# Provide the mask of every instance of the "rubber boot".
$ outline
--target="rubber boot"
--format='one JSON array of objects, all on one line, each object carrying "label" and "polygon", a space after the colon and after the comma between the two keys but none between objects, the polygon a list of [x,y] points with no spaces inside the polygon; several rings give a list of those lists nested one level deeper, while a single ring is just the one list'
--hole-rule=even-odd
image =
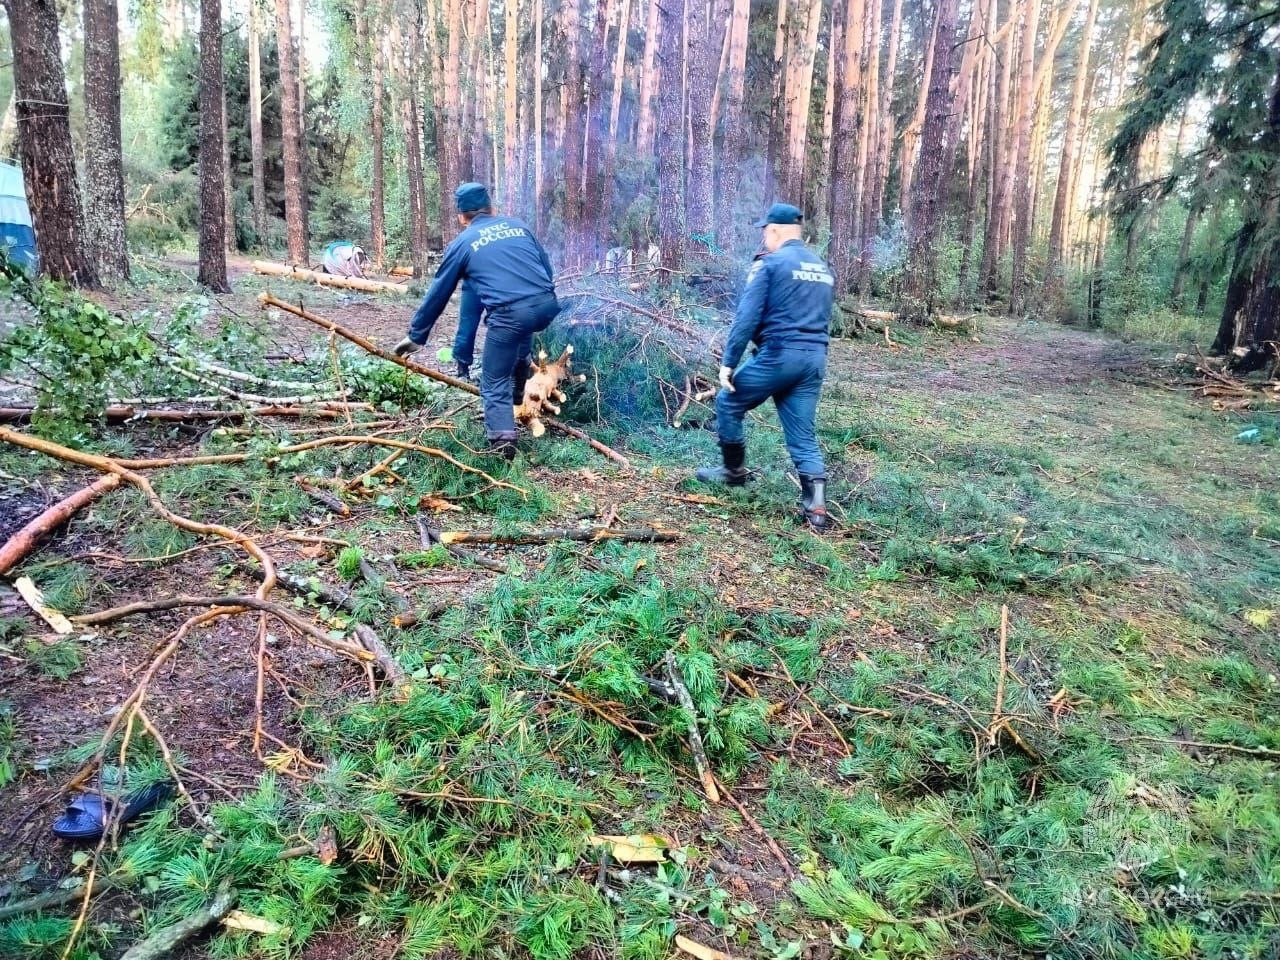
[{"label": "rubber boot", "polygon": [[721,441],[720,446],[724,466],[701,468],[695,473],[696,479],[705,483],[716,483],[731,486],[743,486],[747,481],[749,473],[745,466],[745,443],[740,442],[736,443]]},{"label": "rubber boot", "polygon": [[470,365],[459,362],[456,365],[456,375],[458,379],[469,382],[471,381]]},{"label": "rubber boot", "polygon": [[805,519],[815,531],[822,531],[828,528],[829,520],[825,503],[825,492],[826,478],[801,475],[800,478],[802,495],[801,499],[803,514]]}]

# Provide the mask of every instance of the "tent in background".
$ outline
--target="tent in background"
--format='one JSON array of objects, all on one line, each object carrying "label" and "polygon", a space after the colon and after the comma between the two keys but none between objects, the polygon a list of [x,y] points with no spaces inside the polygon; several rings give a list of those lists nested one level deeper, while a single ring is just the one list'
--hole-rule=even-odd
[{"label": "tent in background", "polygon": [[37,253],[32,221],[24,189],[21,167],[0,161],[0,250],[21,269],[31,274],[37,271]]}]

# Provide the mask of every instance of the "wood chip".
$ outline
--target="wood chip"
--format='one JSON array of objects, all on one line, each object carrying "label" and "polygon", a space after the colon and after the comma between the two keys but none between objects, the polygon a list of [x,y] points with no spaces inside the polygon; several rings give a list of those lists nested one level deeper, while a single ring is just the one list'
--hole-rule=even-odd
[{"label": "wood chip", "polygon": [[14,587],[22,598],[34,612],[38,615],[57,633],[61,635],[71,635],[74,631],[74,627],[62,613],[44,604],[43,596],[30,577],[23,576],[14,581]]},{"label": "wood chip", "polygon": [[700,960],[736,960],[731,955],[717,949],[706,946],[681,935],[676,935],[675,940],[675,945],[681,951]]}]

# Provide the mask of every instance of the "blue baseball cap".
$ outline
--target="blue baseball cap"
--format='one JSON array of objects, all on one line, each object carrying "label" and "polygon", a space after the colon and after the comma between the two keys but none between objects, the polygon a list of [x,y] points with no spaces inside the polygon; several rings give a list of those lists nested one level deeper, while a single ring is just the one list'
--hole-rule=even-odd
[{"label": "blue baseball cap", "polygon": [[455,192],[455,201],[458,212],[463,214],[470,213],[490,208],[492,204],[488,190],[484,185],[476,182],[468,182],[460,185]]},{"label": "blue baseball cap", "polygon": [[790,225],[798,225],[802,223],[804,218],[801,210],[794,205],[783,203],[775,203],[769,209],[764,218],[754,223],[753,227],[762,228],[769,224]]}]

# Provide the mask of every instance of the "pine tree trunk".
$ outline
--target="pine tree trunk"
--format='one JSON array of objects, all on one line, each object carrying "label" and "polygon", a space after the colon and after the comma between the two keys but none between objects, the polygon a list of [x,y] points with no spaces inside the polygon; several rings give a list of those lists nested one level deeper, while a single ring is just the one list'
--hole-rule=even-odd
[{"label": "pine tree trunk", "polygon": [[737,200],[740,187],[740,165],[742,157],[744,133],[743,108],[745,92],[745,73],[751,0],[733,0],[729,33],[729,52],[723,84],[723,130],[719,157],[720,165],[719,186],[721,201],[717,206],[717,239],[720,246],[729,251],[736,250],[742,231],[737,218]]},{"label": "pine tree trunk", "polygon": [[84,0],[85,173],[86,177],[85,218],[86,242],[101,279],[108,282],[127,281],[129,276],[125,225],[120,96],[121,84],[118,30],[118,12],[116,0]]},{"label": "pine tree trunk", "polygon": [[855,168],[859,140],[862,135],[862,91],[861,60],[865,11],[864,0],[847,0],[844,13],[841,43],[840,89],[836,105],[834,153],[833,157],[830,262],[837,278],[838,289],[845,293],[852,289],[857,273],[854,199],[853,194],[858,172]]},{"label": "pine tree trunk", "polygon": [[995,290],[1003,248],[1004,228],[1008,221],[1011,196],[1010,182],[1012,157],[1010,152],[1009,119],[1014,40],[1013,19],[1005,25],[1008,29],[1001,47],[1000,66],[995,94],[991,100],[988,125],[991,148],[991,167],[989,173],[991,189],[979,276],[980,291],[984,299],[989,298]]},{"label": "pine tree trunk", "polygon": [[911,221],[911,206],[914,200],[913,184],[917,165],[917,152],[926,116],[928,95],[931,88],[934,71],[934,60],[937,48],[938,16],[935,12],[928,46],[926,50],[921,84],[912,116],[903,132],[899,166],[899,208],[905,221]]},{"label": "pine tree trunk", "polygon": [[1016,160],[1014,166],[1014,199],[1011,222],[1013,262],[1009,313],[1017,317],[1027,310],[1026,263],[1031,237],[1031,213],[1034,185],[1031,181],[1032,169],[1032,138],[1034,122],[1035,68],[1035,49],[1040,13],[1040,0],[1027,0],[1020,47],[1019,86],[1014,120]]},{"label": "pine tree trunk", "polygon": [[2,0],[8,17],[12,45],[18,134],[26,195],[33,220],[42,273],[81,287],[96,288],[100,279],[87,247],[69,123],[67,94],[60,50],[58,13],[54,0]]},{"label": "pine tree trunk", "polygon": [[713,97],[722,35],[716,26],[727,23],[727,16],[713,15],[709,0],[693,0],[689,14],[689,51],[687,96],[690,132],[686,209],[686,230],[690,237],[689,252],[696,257],[705,257],[709,251],[705,242],[714,240],[714,131],[711,119],[711,104]]},{"label": "pine tree trunk", "polygon": [[282,144],[285,185],[285,211],[288,259],[292,264],[307,265],[308,253],[305,230],[301,156],[299,148],[301,134],[298,96],[299,88],[294,64],[290,10],[290,0],[275,0],[277,48],[280,71]]},{"label": "pine tree trunk", "polygon": [[660,14],[661,0],[649,0],[647,11],[645,41],[643,53],[637,127],[637,154],[644,159],[653,156],[656,113],[654,103],[659,81],[659,64],[658,53],[661,25]]},{"label": "pine tree trunk", "polygon": [[865,105],[864,134],[860,140],[858,164],[860,183],[857,195],[859,204],[857,249],[860,276],[863,271],[862,265],[870,262],[872,240],[878,231],[878,225],[873,209],[876,153],[875,148],[876,135],[880,127],[880,55],[882,26],[883,0],[870,0],[866,10],[866,29],[864,38],[865,56],[864,76],[865,84],[863,99]]},{"label": "pine tree trunk", "polygon": [[1174,277],[1172,282],[1170,300],[1174,309],[1181,311],[1184,307],[1184,290],[1190,250],[1196,228],[1199,222],[1203,207],[1198,203],[1193,203],[1188,212],[1178,251]]},{"label": "pine tree trunk", "polygon": [[819,154],[819,167],[814,178],[816,185],[811,203],[810,226],[830,233],[831,227],[830,192],[836,96],[839,84],[838,79],[839,62],[837,53],[841,45],[843,25],[840,18],[841,8],[839,3],[833,3],[831,9],[826,58],[821,143]]},{"label": "pine tree trunk", "polygon": [[17,121],[16,90],[11,90],[8,101],[0,121],[0,156],[7,157],[17,156]]},{"label": "pine tree trunk", "polygon": [[[869,175],[871,179],[868,222],[864,226],[864,233],[872,237],[877,236],[884,221],[884,198],[887,190],[891,155],[895,131],[895,118],[892,106],[902,22],[902,0],[894,0],[888,40],[887,56],[877,111],[878,123],[873,135],[875,144]],[[860,291],[870,292],[874,262],[870,256],[863,256],[859,266],[857,285]]]},{"label": "pine tree trunk", "polygon": [[784,97],[786,90],[785,78],[789,69],[786,58],[788,30],[788,0],[777,0],[777,11],[775,25],[775,38],[772,75],[773,89],[771,98],[768,146],[765,161],[765,197],[767,202],[777,196],[779,187],[779,170],[785,166],[785,130],[788,111]]},{"label": "pine tree trunk", "polygon": [[786,151],[783,175],[780,179],[781,193],[789,202],[804,207],[806,161],[813,74],[821,16],[822,0],[800,0],[808,6],[798,6],[792,19],[791,42],[784,99],[786,104]]},{"label": "pine tree trunk", "polygon": [[261,53],[259,0],[249,0],[248,49],[250,134],[251,151],[253,223],[256,245],[263,249],[267,241],[267,218],[265,176],[265,154],[262,111],[263,97],[261,70]]},{"label": "pine tree trunk", "polygon": [[605,140],[607,133],[606,65],[608,60],[608,35],[613,3],[598,0],[596,7],[596,21],[592,35],[589,87],[588,126],[586,132],[586,159],[584,175],[583,218],[577,235],[578,247],[575,259],[582,264],[599,260],[602,229],[611,219],[611,195],[605,184]]},{"label": "pine tree trunk", "polygon": [[958,0],[940,0],[934,32],[934,52],[924,120],[921,129],[915,191],[908,221],[908,260],[905,279],[903,312],[918,317],[932,315],[941,300],[937,273],[938,243],[941,228],[947,178],[951,166],[948,155],[948,132],[954,107],[951,79],[951,68],[958,12]]},{"label": "pine tree trunk", "polygon": [[223,89],[221,5],[219,0],[200,0],[199,96],[199,249],[198,282],[214,292],[227,292],[225,233],[225,183],[223,165]]},{"label": "pine tree trunk", "polygon": [[683,23],[685,15],[685,0],[654,0],[659,6],[661,47],[660,62],[664,81],[657,90],[658,110],[656,137],[659,195],[658,200],[659,242],[664,269],[663,282],[669,283],[675,274],[682,269],[686,234],[684,194],[684,137],[683,84],[679,82],[683,51]]},{"label": "pine tree trunk", "polygon": [[298,150],[299,162],[301,218],[304,248],[310,249],[310,197],[311,161],[308,147],[307,108],[307,67],[305,53],[305,45],[307,10],[307,0],[299,0],[298,37],[291,41],[293,48],[293,59],[298,85]]},{"label": "pine tree trunk", "polygon": [[369,50],[372,74],[370,116],[371,156],[370,187],[370,229],[371,255],[374,268],[380,271],[386,268],[385,189],[386,178],[385,163],[385,121],[384,116],[385,92],[385,50],[383,36],[384,20],[381,0],[375,0],[374,39]]},{"label": "pine tree trunk", "polygon": [[563,11],[564,18],[566,78],[563,94],[566,99],[565,128],[563,148],[564,190],[563,218],[566,243],[566,257],[570,264],[581,264],[581,232],[583,228],[583,197],[582,192],[584,148],[584,88],[581,59],[581,0],[565,0]]},{"label": "pine tree trunk", "polygon": [[504,87],[503,164],[504,168],[502,202],[505,209],[515,211],[519,209],[518,188],[517,137],[518,63],[518,0],[505,0],[504,39]]},{"label": "pine tree trunk", "polygon": [[234,175],[231,161],[229,119],[226,96],[226,79],[224,75],[221,96],[221,126],[223,161],[222,165],[224,177],[224,243],[226,252],[229,256],[237,253],[237,243],[234,198]]},{"label": "pine tree trunk", "polygon": [[460,122],[461,114],[461,31],[462,0],[443,0],[444,22],[447,38],[441,72],[437,73],[437,79],[443,75],[444,102],[442,111],[443,131],[439,143],[441,182],[441,231],[443,240],[447,245],[459,231],[454,215],[454,194],[460,182],[462,134]]},{"label": "pine tree trunk", "polygon": [[423,161],[423,150],[417,80],[421,55],[420,27],[415,14],[408,17],[408,35],[404,54],[402,79],[404,88],[401,105],[409,191],[411,256],[415,277],[424,277],[427,271],[428,239]]},{"label": "pine tree trunk", "polygon": [[1073,174],[1090,65],[1090,48],[1100,0],[1091,0],[1079,44],[1071,103],[1064,132],[1050,230],[1045,280],[1045,301],[1049,303],[1060,302],[1064,294],[1064,251],[1071,213],[1074,189]]},{"label": "pine tree trunk", "polygon": [[534,94],[533,98],[534,124],[534,177],[532,202],[534,207],[534,220],[536,232],[541,236],[544,226],[543,178],[544,119],[543,88],[542,78],[543,65],[543,0],[534,0]]}]

